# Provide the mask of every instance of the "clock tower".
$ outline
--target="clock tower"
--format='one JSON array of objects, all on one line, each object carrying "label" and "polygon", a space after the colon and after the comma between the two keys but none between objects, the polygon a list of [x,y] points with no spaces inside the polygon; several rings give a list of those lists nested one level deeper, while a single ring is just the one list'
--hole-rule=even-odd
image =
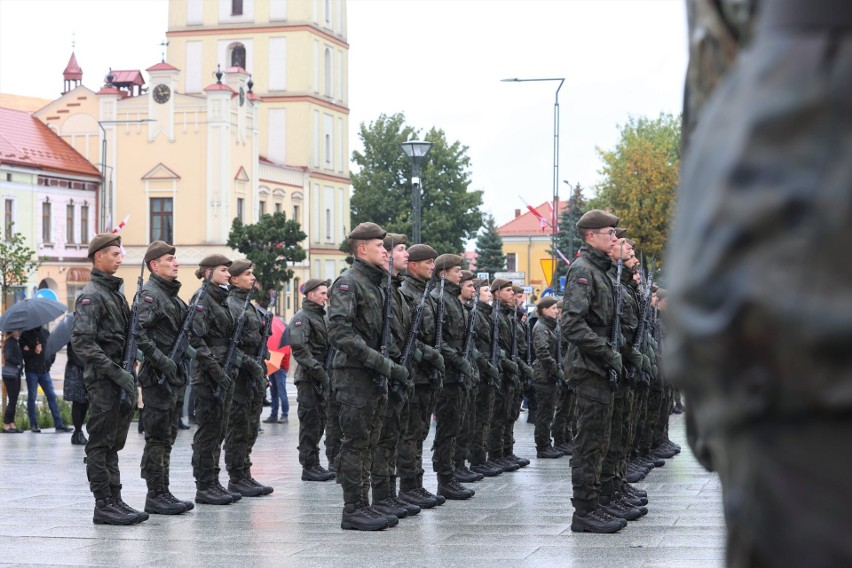
[{"label": "clock tower", "polygon": [[150,79],[148,94],[149,117],[154,120],[148,128],[148,141],[153,140],[163,132],[169,141],[174,141],[174,118],[175,90],[180,70],[164,61],[146,69]]}]

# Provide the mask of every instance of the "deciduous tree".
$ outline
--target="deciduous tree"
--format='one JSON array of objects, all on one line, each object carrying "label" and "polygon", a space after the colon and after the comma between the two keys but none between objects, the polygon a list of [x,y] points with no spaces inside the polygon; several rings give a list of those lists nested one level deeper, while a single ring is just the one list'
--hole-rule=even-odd
[{"label": "deciduous tree", "polygon": [[13,287],[25,285],[29,277],[37,270],[41,263],[38,259],[34,250],[26,246],[24,237],[19,233],[15,233],[11,225],[7,230],[12,237],[8,240],[0,240],[0,293],[2,293],[2,303],[4,312],[7,306],[7,296]]}]

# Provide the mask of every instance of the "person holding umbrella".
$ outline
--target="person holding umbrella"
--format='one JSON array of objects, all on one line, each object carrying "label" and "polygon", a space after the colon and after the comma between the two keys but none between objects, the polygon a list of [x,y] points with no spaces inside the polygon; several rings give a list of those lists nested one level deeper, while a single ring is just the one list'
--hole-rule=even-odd
[{"label": "person holding umbrella", "polygon": [[16,409],[21,383],[21,370],[23,366],[23,356],[19,343],[20,332],[12,331],[7,334],[3,346],[3,356],[4,360],[2,376],[8,395],[8,403],[4,415],[2,433],[23,433],[16,426],[15,419]]},{"label": "person holding umbrella", "polygon": [[23,332],[19,341],[23,355],[27,388],[27,409],[32,433],[40,433],[36,408],[36,402],[38,387],[42,388],[54,422],[56,432],[72,432],[71,428],[65,425],[60,415],[53,383],[49,371],[55,359],[55,354],[48,357],[46,351],[46,346],[50,333],[43,327],[37,327]]},{"label": "person holding umbrella", "polygon": [[84,366],[84,381],[90,405],[90,414],[87,426],[89,440],[85,447],[87,477],[96,502],[93,517],[94,524],[129,525],[148,520],[148,514],[131,508],[121,497],[121,478],[118,463],[118,453],[124,446],[133,415],[128,409],[136,405],[136,383],[133,374],[123,369],[122,363],[132,311],[120,289],[124,280],[115,276],[122,262],[121,239],[118,234],[104,233],[92,238],[88,248],[88,257],[92,262],[91,279],[76,301],[76,313],[72,327],[71,345]]}]

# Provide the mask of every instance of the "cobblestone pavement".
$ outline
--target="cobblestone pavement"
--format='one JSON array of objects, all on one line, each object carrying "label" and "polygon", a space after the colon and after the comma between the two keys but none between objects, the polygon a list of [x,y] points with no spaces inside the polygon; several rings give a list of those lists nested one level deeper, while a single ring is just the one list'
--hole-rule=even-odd
[{"label": "cobblestone pavement", "polygon": [[[70,436],[46,429],[40,434],[0,435],[0,567],[82,565],[182,567],[247,566],[409,567],[414,566],[477,568],[512,565],[607,567],[719,567],[724,565],[724,526],[718,477],[701,469],[686,447],[682,416],[672,416],[671,435],[685,450],[637,485],[650,493],[649,514],[613,536],[571,533],[570,474],[568,459],[535,460],[532,426],[522,416],[516,427],[516,454],[533,458],[530,467],[473,484],[477,496],[465,502],[452,502],[401,521],[397,527],[373,534],[340,530],[342,494],[337,484],[301,482],[296,448],[298,423],[293,403],[288,424],[265,424],[253,454],[254,477],[275,487],[274,494],[222,507],[203,505],[181,516],[152,516],[149,521],[129,528],[92,525],[93,502],[85,478],[82,447],[70,445]],[[121,458],[125,501],[141,509],[146,491],[138,467],[144,442],[134,423]],[[172,457],[172,492],[181,499],[195,495],[190,463],[192,431],[182,431]],[[435,474],[428,474],[427,487],[436,490]],[[295,401],[292,383],[290,400]]]}]

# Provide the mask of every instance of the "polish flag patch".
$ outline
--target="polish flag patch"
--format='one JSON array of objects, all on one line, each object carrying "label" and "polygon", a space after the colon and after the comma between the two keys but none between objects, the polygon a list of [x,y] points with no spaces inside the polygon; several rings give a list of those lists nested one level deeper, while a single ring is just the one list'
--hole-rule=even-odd
[{"label": "polish flag patch", "polygon": [[342,284],[339,286],[339,290],[342,292],[346,292],[350,289],[349,288],[348,284]]},{"label": "polish flag patch", "polygon": [[585,278],[579,278],[578,281],[579,284],[584,285],[588,285],[588,280]]}]

